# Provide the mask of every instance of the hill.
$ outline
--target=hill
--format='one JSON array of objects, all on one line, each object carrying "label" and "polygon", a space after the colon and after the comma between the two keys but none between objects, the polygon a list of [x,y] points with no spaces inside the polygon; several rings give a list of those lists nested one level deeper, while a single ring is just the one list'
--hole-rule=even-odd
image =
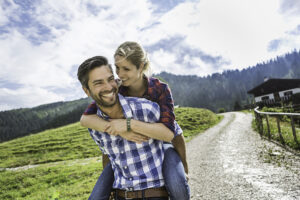
[{"label": "hill", "polygon": [[[75,123],[66,126],[45,131],[9,141],[0,144],[0,199],[20,199],[24,200],[39,199],[87,199],[102,169],[100,159],[98,158],[101,154],[99,149],[90,136],[87,130],[79,125],[79,123]],[[199,133],[218,123],[222,118],[222,116],[217,115],[210,111],[205,109],[191,108],[176,108],[175,113],[179,124],[183,129],[186,140],[188,140]],[[3,169],[4,168],[19,167],[33,164],[27,170],[21,169],[17,170]]]},{"label": "hill", "polygon": [[33,133],[39,132],[44,130],[61,126],[79,121],[81,115],[91,100],[87,98],[66,102],[59,102],[48,104],[43,105],[32,108],[17,109],[8,111],[4,111],[0,112],[0,142],[1,142],[20,137]]},{"label": "hill", "polygon": [[[164,72],[154,75],[164,80],[170,85],[175,103],[181,106],[204,108],[217,112],[222,108],[227,111],[238,110],[244,106],[252,103],[252,97],[246,93],[247,91],[263,82],[265,77],[278,78],[300,78],[300,51],[295,51],[274,59],[267,62],[261,63],[243,70],[228,70],[221,73],[217,73],[204,77],[175,75],[170,73]],[[57,127],[78,121],[83,111],[90,100],[88,98],[67,102],[60,102],[44,105],[29,109],[19,109],[8,111],[0,112],[0,142],[6,141],[12,139],[51,128]]]},{"label": "hill", "polygon": [[265,77],[274,78],[300,78],[300,51],[295,51],[285,55],[263,63],[260,63],[255,66],[249,67],[240,71],[238,70],[227,70],[222,73],[215,73],[206,77],[175,75],[170,73],[164,72],[156,75],[163,78],[170,85],[175,103],[181,106],[186,106],[206,108],[216,112],[221,108],[225,108],[225,110],[230,111],[235,110],[239,107],[252,103],[252,97],[246,93],[247,91],[263,82]]}]

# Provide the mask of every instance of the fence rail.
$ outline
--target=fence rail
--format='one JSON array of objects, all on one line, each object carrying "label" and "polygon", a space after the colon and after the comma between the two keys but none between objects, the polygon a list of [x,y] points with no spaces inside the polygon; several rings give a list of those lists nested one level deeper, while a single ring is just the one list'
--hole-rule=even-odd
[{"label": "fence rail", "polygon": [[283,137],[280,125],[280,117],[285,116],[289,117],[291,121],[291,127],[293,135],[294,140],[297,147],[295,148],[300,149],[300,145],[298,140],[295,125],[295,118],[296,118],[300,117],[300,113],[284,113],[266,112],[262,112],[257,109],[260,107],[256,107],[254,110],[256,122],[257,127],[261,136],[263,136],[264,133],[263,120],[265,118],[267,126],[267,135],[270,140],[271,138],[271,134],[270,127],[269,116],[272,116],[276,118],[277,126],[280,142],[284,145],[286,144],[286,142]]}]

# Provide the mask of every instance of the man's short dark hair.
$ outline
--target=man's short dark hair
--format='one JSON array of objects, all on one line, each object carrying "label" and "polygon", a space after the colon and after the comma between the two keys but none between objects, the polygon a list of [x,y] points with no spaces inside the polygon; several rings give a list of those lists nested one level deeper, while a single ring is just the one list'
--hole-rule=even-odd
[{"label": "man's short dark hair", "polygon": [[88,85],[89,77],[89,72],[94,69],[94,68],[104,66],[102,65],[108,66],[112,73],[113,71],[111,66],[108,62],[107,58],[103,56],[96,56],[86,60],[79,66],[77,74],[78,79],[81,83],[82,86],[88,89],[89,89]]}]

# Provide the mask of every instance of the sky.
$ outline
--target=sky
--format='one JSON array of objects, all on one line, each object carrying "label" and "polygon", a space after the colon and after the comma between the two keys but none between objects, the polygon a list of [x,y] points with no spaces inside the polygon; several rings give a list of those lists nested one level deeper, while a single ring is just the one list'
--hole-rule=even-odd
[{"label": "sky", "polygon": [[68,101],[86,97],[76,76],[78,67],[85,59],[97,55],[106,56],[113,65],[113,53],[119,45],[126,41],[135,41],[140,43],[147,52],[150,60],[153,74],[163,71],[179,75],[191,75],[204,76],[230,69],[243,69],[288,53],[300,49],[300,0],[158,0],[49,0],[45,1],[37,0],[0,0],[0,111],[34,106],[59,101]]}]

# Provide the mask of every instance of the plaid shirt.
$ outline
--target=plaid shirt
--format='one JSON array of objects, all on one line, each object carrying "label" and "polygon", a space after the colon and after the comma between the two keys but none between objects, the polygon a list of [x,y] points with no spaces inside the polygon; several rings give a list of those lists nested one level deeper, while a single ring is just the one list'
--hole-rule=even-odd
[{"label": "plaid shirt", "polygon": [[[182,134],[182,130],[175,120],[174,108],[174,104],[172,95],[168,85],[162,82],[157,79],[152,77],[148,79],[145,75],[144,77],[145,78],[148,84],[148,88],[144,94],[143,93],[143,98],[145,98],[151,101],[158,103],[160,107],[160,111],[161,113],[159,122],[161,122],[173,132],[175,137],[176,136]],[[95,114],[96,114],[97,110],[97,107],[95,102],[94,102],[89,105],[87,109],[85,110],[84,115]],[[118,92],[124,96],[129,96],[128,93],[128,88],[121,85]]]},{"label": "plaid shirt", "polygon": [[[129,141],[119,136],[113,136],[106,133],[100,132],[90,129],[89,128],[90,135],[104,154],[107,154],[111,162],[115,179],[113,184],[113,188],[129,190],[142,190],[147,188],[160,187],[164,185],[164,182],[162,174],[162,164],[164,157],[163,142],[159,140],[151,139],[146,142],[139,144]],[[130,97],[124,97],[119,94],[119,100],[123,110],[124,118],[132,117],[134,119],[146,122],[153,123],[158,121],[160,116],[160,110],[157,104],[145,99]],[[98,108],[97,115],[102,118],[108,120],[108,116],[105,116]]]}]

